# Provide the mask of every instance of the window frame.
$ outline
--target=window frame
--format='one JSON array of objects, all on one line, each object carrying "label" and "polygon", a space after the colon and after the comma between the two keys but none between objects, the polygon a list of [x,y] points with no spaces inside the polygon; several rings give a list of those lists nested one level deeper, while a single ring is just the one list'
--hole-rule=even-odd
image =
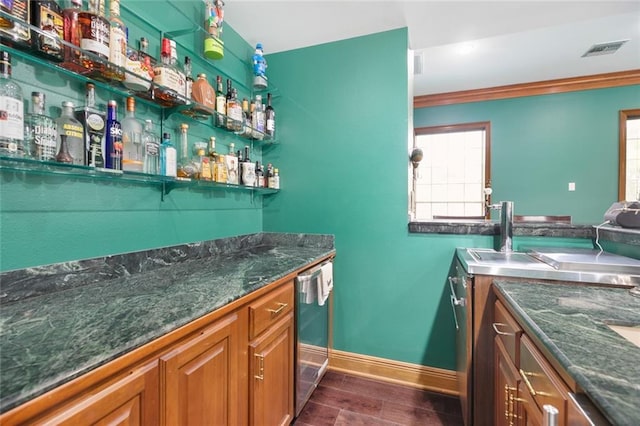
[{"label": "window frame", "polygon": [[[413,143],[413,149],[416,149],[416,138],[420,135],[426,135],[448,133],[457,133],[469,131],[476,131],[480,130],[485,132],[485,142],[484,187],[491,188],[491,125],[490,121],[477,122],[452,124],[434,126],[420,127],[414,128]],[[417,178],[415,169],[413,169],[411,183],[411,197],[412,201],[411,210],[411,214],[415,221],[416,211],[416,198],[415,200]],[[485,195],[485,205],[491,204],[491,195]],[[487,220],[490,216],[490,211],[486,207],[484,217]],[[463,221],[465,217],[461,217]]]},{"label": "window frame", "polygon": [[618,201],[626,201],[626,181],[627,159],[626,155],[627,149],[627,132],[626,125],[628,120],[640,119],[640,109],[631,109],[627,110],[619,110],[619,158]]}]

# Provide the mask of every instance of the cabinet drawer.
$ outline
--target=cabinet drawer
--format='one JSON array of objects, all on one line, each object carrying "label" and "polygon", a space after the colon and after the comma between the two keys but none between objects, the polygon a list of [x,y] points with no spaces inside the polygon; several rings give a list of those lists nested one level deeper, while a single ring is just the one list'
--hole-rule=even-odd
[{"label": "cabinet drawer", "polygon": [[517,322],[500,301],[496,301],[494,308],[494,319],[493,328],[496,335],[502,343],[511,361],[517,366],[519,366],[520,360],[520,356],[519,341],[523,331]]},{"label": "cabinet drawer", "polygon": [[249,307],[249,339],[252,340],[277,321],[293,309],[294,297],[294,290],[293,281],[253,302]]},{"label": "cabinet drawer", "polygon": [[567,398],[569,390],[561,379],[539,351],[535,347],[532,341],[526,335],[522,335],[520,342],[520,374],[525,385],[540,409],[546,404],[550,404],[559,410],[559,420],[558,424],[562,426],[566,424]]}]

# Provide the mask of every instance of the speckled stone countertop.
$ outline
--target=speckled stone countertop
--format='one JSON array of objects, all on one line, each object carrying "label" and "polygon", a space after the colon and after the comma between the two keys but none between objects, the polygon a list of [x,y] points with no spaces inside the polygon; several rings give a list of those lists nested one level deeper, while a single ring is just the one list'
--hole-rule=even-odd
[{"label": "speckled stone countertop", "polygon": [[6,411],[188,323],[323,257],[335,253],[333,236],[324,235],[259,233],[249,235],[100,258],[63,263],[2,273],[0,279],[0,412]]},{"label": "speckled stone countertop", "polygon": [[630,295],[627,289],[572,285],[513,282],[506,280],[497,280],[494,285],[506,299],[527,331],[531,331],[544,345],[604,415],[615,425],[640,425],[640,349],[610,329],[605,324],[624,325],[640,325],[640,299]]},{"label": "speckled stone countertop", "polygon": [[[500,226],[499,222],[488,220],[434,220],[426,222],[409,222],[408,227],[409,233],[443,234],[474,235],[500,235]],[[513,236],[539,236],[554,237],[577,238],[591,238],[593,235],[593,226],[589,225],[556,223],[513,223]]]}]

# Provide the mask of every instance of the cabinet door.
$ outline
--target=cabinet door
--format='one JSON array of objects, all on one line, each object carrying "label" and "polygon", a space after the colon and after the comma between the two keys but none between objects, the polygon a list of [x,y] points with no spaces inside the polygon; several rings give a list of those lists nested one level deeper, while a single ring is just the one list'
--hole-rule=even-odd
[{"label": "cabinet door", "polygon": [[143,425],[158,425],[159,413],[158,398],[159,394],[158,373],[158,363],[155,361],[145,366],[131,371],[129,375],[113,383],[89,396],[82,398],[50,416],[34,424],[59,425],[126,425],[130,426]]},{"label": "cabinet door", "polygon": [[495,411],[494,418],[496,426],[512,426],[518,424],[518,394],[519,376],[515,366],[511,360],[508,352],[505,348],[499,336],[495,337],[495,371],[496,373],[494,383],[495,388],[494,397]]},{"label": "cabinet door", "polygon": [[257,426],[266,426],[289,425],[293,419],[294,411],[294,382],[293,378],[294,366],[294,327],[293,314],[289,313],[259,338],[250,343],[250,424]]},{"label": "cabinet door", "polygon": [[239,335],[237,314],[232,314],[218,321],[178,346],[160,359],[160,366],[164,379],[164,385],[162,394],[163,408],[163,424],[172,426],[185,425],[238,425],[238,417],[239,355],[238,343]]}]

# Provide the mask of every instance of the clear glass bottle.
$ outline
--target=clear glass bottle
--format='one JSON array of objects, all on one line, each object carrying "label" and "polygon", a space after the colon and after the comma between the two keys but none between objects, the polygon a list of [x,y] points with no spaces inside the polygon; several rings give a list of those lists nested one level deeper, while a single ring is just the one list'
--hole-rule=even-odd
[{"label": "clear glass bottle", "polygon": [[0,155],[5,156],[24,156],[24,110],[22,89],[20,85],[12,80],[11,56],[8,52],[0,51],[0,111],[3,111],[6,117],[0,121]]},{"label": "clear glass bottle", "polygon": [[263,140],[265,133],[266,121],[265,117],[264,106],[262,102],[262,95],[255,95],[255,109],[252,118],[253,138],[259,140]]},{"label": "clear glass bottle", "polygon": [[45,94],[41,92],[31,92],[31,111],[25,118],[25,141],[26,155],[34,159],[42,161],[56,161],[56,140],[57,136],[56,123],[54,119],[45,114]]},{"label": "clear glass bottle", "polygon": [[92,83],[86,83],[85,105],[75,109],[75,118],[79,120],[84,129],[84,142],[86,150],[87,165],[93,167],[105,167],[104,162],[104,149],[106,121],[106,115],[104,111],[98,109],[96,106],[95,85]]},{"label": "clear glass bottle", "polygon": [[81,122],[74,117],[74,103],[69,101],[62,101],[62,111],[60,116],[56,121],[58,136],[62,135],[66,136],[66,142],[68,146],[69,153],[73,158],[73,165],[86,165],[86,154],[84,138],[84,128]]},{"label": "clear glass bottle", "polygon": [[177,155],[175,146],[171,142],[170,133],[164,133],[162,142],[160,148],[160,174],[166,176],[177,177],[177,163],[176,159]]},{"label": "clear glass bottle", "polygon": [[79,22],[79,15],[82,11],[82,0],[71,0],[62,11],[63,19],[63,37],[64,41],[78,48],[65,45],[63,48],[63,61],[60,65],[67,69],[77,73],[84,73],[86,70],[82,64],[81,54],[79,50],[82,36],[81,29]]},{"label": "clear glass bottle", "polygon": [[122,159],[123,154],[122,131],[121,124],[117,118],[117,102],[114,100],[109,100],[107,107],[106,137],[105,146],[105,167],[114,170],[122,170]]},{"label": "clear glass bottle", "polygon": [[126,100],[126,109],[125,116],[121,122],[122,131],[123,153],[123,171],[143,172],[144,158],[144,151],[142,141],[143,128],[141,122],[135,118],[135,97],[128,97]]},{"label": "clear glass bottle", "polygon": [[110,23],[104,16],[104,0],[89,0],[89,8],[85,11],[81,11],[78,15],[78,20],[81,36],[80,41],[80,45],[82,49],[97,56],[100,60],[96,60],[88,55],[82,55],[82,63],[88,76],[103,81],[109,81],[109,75],[107,68],[110,52]]},{"label": "clear glass bottle", "polygon": [[69,152],[69,148],[67,139],[67,135],[60,135],[60,148],[58,153],[56,156],[56,161],[61,163],[72,164],[74,160]]},{"label": "clear glass bottle", "polygon": [[161,63],[157,64],[154,70],[154,77],[153,81],[157,85],[154,89],[154,98],[159,104],[169,107],[184,104],[184,94],[185,78],[183,73],[178,69],[174,58],[175,50],[172,46],[171,40],[163,37],[161,47]]},{"label": "clear glass bottle", "polygon": [[229,149],[229,154],[225,155],[225,159],[227,171],[227,183],[236,185],[239,184],[238,165],[238,158],[235,151],[235,144],[230,142]]},{"label": "clear glass bottle", "polygon": [[41,30],[41,32],[32,31],[32,46],[34,51],[39,55],[54,61],[61,61],[63,58],[63,47],[60,41],[64,39],[62,10],[55,0],[31,0],[31,25]]},{"label": "clear glass bottle", "polygon": [[179,143],[180,153],[177,169],[177,176],[184,178],[195,178],[197,173],[197,169],[194,165],[190,157],[188,147],[188,124],[182,123],[180,127]]},{"label": "clear glass bottle", "polygon": [[120,16],[120,0],[110,0],[110,12],[109,21],[110,25],[109,42],[109,64],[107,70],[108,77],[116,81],[123,81],[125,77],[124,69],[126,65],[127,53],[127,28]]},{"label": "clear glass bottle", "polygon": [[144,149],[144,161],[143,172],[149,174],[160,174],[159,164],[160,148],[159,139],[154,131],[152,120],[148,119],[145,122],[145,126],[142,138],[142,142]]}]

